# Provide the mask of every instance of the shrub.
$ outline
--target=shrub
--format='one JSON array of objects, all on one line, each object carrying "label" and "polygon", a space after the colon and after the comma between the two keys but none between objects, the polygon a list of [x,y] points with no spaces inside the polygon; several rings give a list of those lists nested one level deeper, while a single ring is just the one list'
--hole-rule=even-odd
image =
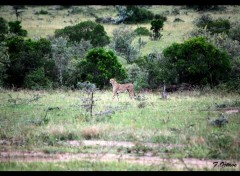
[{"label": "shrub", "polygon": [[19,24],[22,22],[18,21],[12,21],[14,22],[10,22],[8,23],[9,27],[9,30],[10,32],[20,36],[26,37],[27,35],[27,31],[21,28],[23,27]]},{"label": "shrub", "polygon": [[154,19],[156,20],[152,20],[151,23],[151,28],[150,28],[153,32],[153,38],[154,40],[158,40],[160,39],[162,35],[160,34],[160,30],[161,30],[163,29],[164,21],[163,19]]},{"label": "shrub", "polygon": [[73,14],[79,14],[84,12],[82,8],[78,7],[72,7],[70,12],[68,13]]},{"label": "shrub", "polygon": [[[211,35],[210,32],[207,31],[203,29],[198,29],[200,30],[194,30],[190,35],[190,37],[194,37],[199,36],[205,37],[209,43],[211,43],[221,50],[225,50],[229,55],[231,57],[232,67],[232,71],[231,69],[229,80],[221,85],[222,89],[223,87],[227,90],[232,91],[237,91],[239,86],[240,86],[240,79],[239,81],[240,73],[239,67],[240,65],[239,59],[240,51],[240,44],[238,40],[233,40],[230,38],[225,34],[224,33]],[[220,86],[219,84],[218,88]]]},{"label": "shrub", "polygon": [[109,79],[112,78],[121,79],[119,80],[126,78],[127,76],[125,69],[123,69],[121,64],[118,62],[117,57],[112,51],[107,51],[103,48],[95,48],[90,50],[87,54],[85,59],[79,64],[79,69],[83,71],[81,77],[82,81],[88,81],[97,85],[95,86],[102,88],[109,85]]},{"label": "shrub", "polygon": [[163,20],[161,21],[166,21],[167,19],[167,17],[166,16],[162,16],[162,15],[157,14],[153,17],[156,19]]},{"label": "shrub", "polygon": [[22,87],[23,85],[24,79],[27,74],[43,66],[46,73],[52,70],[53,68],[49,66],[50,60],[49,62],[48,58],[51,52],[50,43],[47,39],[41,39],[37,41],[32,41],[31,39],[25,40],[22,37],[14,35],[7,38],[6,39],[6,45],[8,48],[9,58],[10,62],[8,66],[6,71],[7,77],[5,80],[6,85],[13,85],[17,87]]},{"label": "shrub", "polygon": [[0,17],[0,42],[4,40],[4,35],[8,33],[8,23],[7,22],[4,18]]},{"label": "shrub", "polygon": [[195,37],[197,38],[192,38],[188,40],[181,44],[174,43],[168,48],[164,49],[163,53],[167,60],[165,65],[163,67],[166,75],[169,70],[174,70],[175,74],[171,74],[172,78],[178,78],[179,83],[189,83],[195,85],[204,85],[209,84],[212,86],[219,84],[221,81],[226,80],[229,76],[229,72],[231,69],[231,64],[230,59],[227,53],[218,49],[213,45],[207,42],[205,38],[201,37]]},{"label": "shrub", "polygon": [[175,18],[173,22],[183,22],[185,21],[179,18]]},{"label": "shrub", "polygon": [[57,70],[56,76],[61,86],[64,85],[73,86],[77,84],[79,75],[78,70],[76,70],[76,66],[81,60],[85,55],[88,50],[92,48],[92,46],[89,41],[87,41],[81,40],[80,42],[68,43],[67,38],[62,37],[58,37],[51,40],[52,56],[53,59],[56,66],[56,72]]},{"label": "shrub", "polygon": [[233,24],[229,31],[229,36],[234,40],[236,40],[240,42],[240,23],[238,22],[237,22]]},{"label": "shrub", "polygon": [[154,14],[153,13],[149,11],[144,8],[141,8],[137,6],[131,5],[133,6],[127,6],[127,12],[128,12],[132,11],[132,15],[128,16],[125,21],[125,23],[130,24],[136,23],[140,23],[147,22],[153,19],[154,18]]},{"label": "shrub", "polygon": [[148,87],[147,80],[148,76],[146,71],[142,70],[136,63],[131,64],[127,65],[126,70],[127,68],[128,80],[127,78],[126,82],[132,82],[134,84],[134,88],[137,90],[143,89]]},{"label": "shrub", "polygon": [[180,14],[179,9],[175,8],[174,8],[171,13],[172,15],[176,15],[175,16]]},{"label": "shrub", "polygon": [[52,84],[50,80],[46,77],[45,72],[43,67],[41,67],[34,71],[32,71],[25,76],[24,81],[24,87],[26,88],[38,90],[46,88],[51,88],[52,86]]},{"label": "shrub", "polygon": [[215,20],[213,20],[211,16],[207,15],[204,15],[200,17],[196,22],[196,26],[200,28],[206,28],[209,32],[210,30],[211,34],[218,33],[223,33],[223,32],[227,34],[229,33],[230,25],[230,24],[229,20],[224,19],[220,18],[219,18]]},{"label": "shrub", "polygon": [[145,27],[139,27],[135,29],[134,32],[138,35],[142,35],[147,36],[151,35],[151,32]]},{"label": "shrub", "polygon": [[128,63],[130,63],[137,58],[138,54],[139,54],[137,48],[133,46],[133,40],[134,40],[136,35],[130,28],[125,26],[122,26],[117,29],[114,30],[112,34],[113,34],[112,43],[111,41],[110,47],[127,60]]},{"label": "shrub", "polygon": [[5,43],[0,43],[0,87],[4,86],[4,79],[8,78],[7,77],[6,71],[8,64],[9,66],[10,61],[8,55],[7,49],[5,45],[3,44]]},{"label": "shrub", "polygon": [[189,8],[199,11],[215,10],[219,10],[223,8],[221,8],[217,5],[187,5],[187,8]]},{"label": "shrub", "polygon": [[142,85],[145,85],[142,87],[146,88],[157,89],[163,81],[165,78],[162,77],[162,67],[164,59],[164,57],[160,52],[154,51],[147,56],[140,57],[140,58],[136,60],[137,65],[141,68],[141,73]]},{"label": "shrub", "polygon": [[228,35],[223,33],[211,35],[211,33],[205,29],[199,28],[201,29],[194,30],[190,33],[189,38],[200,36],[206,38],[208,42],[212,43],[213,44],[218,48],[222,50],[226,50],[231,57],[234,58],[239,56],[240,54],[240,45],[239,41],[235,40],[232,40],[232,39],[228,37]]},{"label": "shrub", "polygon": [[82,39],[85,40],[89,40],[94,47],[102,47],[110,43],[110,40],[107,34],[102,25],[91,21],[84,21],[86,22],[82,22],[73,26],[68,26],[62,29],[59,29],[55,31],[55,37],[60,37],[60,36],[64,37],[64,36],[69,38],[70,41],[80,42]]},{"label": "shrub", "polygon": [[37,15],[42,14],[40,15],[45,15],[49,14],[48,11],[43,10],[41,9],[40,11],[35,13]]}]

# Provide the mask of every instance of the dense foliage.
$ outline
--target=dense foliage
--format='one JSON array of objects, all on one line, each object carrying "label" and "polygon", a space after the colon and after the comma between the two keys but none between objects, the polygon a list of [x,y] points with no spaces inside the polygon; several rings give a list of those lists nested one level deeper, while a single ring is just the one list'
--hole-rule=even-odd
[{"label": "dense foliage", "polygon": [[171,69],[170,76],[172,80],[177,78],[179,83],[189,83],[195,85],[204,85],[209,84],[212,86],[219,84],[222,81],[228,79],[229,73],[231,69],[231,62],[229,57],[227,53],[218,49],[213,45],[207,42],[205,38],[199,37],[193,38],[188,40],[181,44],[174,43],[168,48],[164,49],[163,53],[167,60],[167,61],[164,67],[166,75]]},{"label": "dense foliage", "polygon": [[8,30],[8,25],[6,20],[3,19],[5,18],[0,17],[0,42],[4,40],[4,35],[7,34]]},{"label": "dense foliage", "polygon": [[102,47],[108,44],[109,44],[110,40],[104,28],[101,24],[96,23],[92,21],[85,21],[72,26],[68,26],[62,29],[59,29],[55,31],[55,37],[58,37],[63,36],[68,37],[70,41],[80,42],[82,39],[85,40],[89,40],[94,47]]},{"label": "dense foliage", "polygon": [[219,5],[187,5],[187,8],[189,8],[199,11],[215,10],[220,10]]},{"label": "dense foliage", "polygon": [[139,27],[135,29],[134,32],[138,35],[150,36],[151,34],[151,32],[145,27]]},{"label": "dense foliage", "polygon": [[113,50],[115,50],[118,54],[126,59],[128,63],[130,63],[137,58],[137,54],[138,54],[137,48],[133,46],[133,42],[135,38],[136,34],[131,28],[124,26],[122,26],[118,28],[114,30],[113,30],[112,34],[113,34],[112,40],[110,46]]},{"label": "dense foliage", "polygon": [[149,11],[144,8],[139,7],[134,5],[129,5],[128,7],[127,5],[127,10],[125,11],[129,12],[133,12],[131,14],[133,15],[129,15],[125,20],[125,23],[129,24],[138,23],[148,22],[154,18],[154,14],[153,13]]},{"label": "dense foliage", "polygon": [[228,34],[230,29],[230,24],[229,20],[220,18],[216,19],[217,20],[212,19],[212,17],[208,15],[204,15],[200,17],[196,22],[196,26],[200,28],[206,28],[209,32],[210,30],[211,34],[218,33],[222,33],[224,32]]},{"label": "dense foliage", "polygon": [[159,18],[160,19],[155,19],[151,21],[151,28],[150,28],[153,32],[153,38],[154,40],[158,40],[160,39],[162,35],[161,36],[160,30],[164,29],[163,28],[164,23],[165,19]]},{"label": "dense foliage", "polygon": [[84,60],[80,63],[79,67],[80,67],[82,71],[82,76],[81,74],[82,81],[89,81],[95,83],[96,83],[97,87],[103,88],[105,86],[109,86],[109,79],[111,78],[115,78],[121,80],[126,79],[127,75],[125,70],[119,62],[118,63],[117,57],[112,51],[108,51],[103,48],[94,48],[96,49],[91,49],[87,54]]},{"label": "dense foliage", "polygon": [[7,23],[9,24],[9,32],[13,33],[20,36],[26,37],[27,35],[27,30],[22,29],[22,26],[19,24],[22,22],[18,21],[15,21]]},{"label": "dense foliage", "polygon": [[31,39],[25,40],[20,36],[12,35],[14,36],[10,36],[5,40],[9,55],[9,62],[6,66],[6,72],[7,76],[4,80],[4,84],[7,86],[22,87],[27,86],[33,84],[29,84],[25,81],[31,81],[32,76],[25,80],[26,76],[32,72],[36,71],[38,68],[42,67],[45,71],[46,76],[51,76],[47,74],[49,68],[49,71],[53,68],[49,67],[51,65],[51,61],[47,59],[48,57],[51,53],[50,43],[48,40],[44,39],[43,38],[38,41],[32,41]]},{"label": "dense foliage", "polygon": [[196,26],[183,43],[173,43],[162,51],[158,48],[151,52],[143,56],[141,50],[148,41],[146,36],[150,36],[154,40],[160,39],[162,35],[161,31],[167,18],[164,16],[150,12],[143,6],[116,6],[119,13],[119,23],[115,23],[116,26],[120,23],[139,23],[146,22],[151,24],[151,32],[145,27],[138,27],[134,30],[125,24],[120,25],[112,30],[112,34],[111,39],[107,34],[102,25],[91,21],[84,21],[73,26],[69,26],[55,31],[55,35],[47,38],[40,38],[35,40],[26,38],[28,32],[22,28],[20,21],[7,21],[0,17],[0,86],[10,88],[15,87],[20,88],[39,89],[56,88],[60,87],[77,88],[79,83],[87,81],[93,83],[99,88],[110,87],[109,78],[115,78],[120,82],[133,82],[137,90],[146,89],[156,89],[162,86],[163,80],[168,84],[175,84],[188,83],[193,85],[202,86],[209,85],[212,87],[220,87],[237,90],[240,84],[240,41],[239,22],[232,23],[222,18],[214,19],[209,15],[202,15],[196,21]]}]

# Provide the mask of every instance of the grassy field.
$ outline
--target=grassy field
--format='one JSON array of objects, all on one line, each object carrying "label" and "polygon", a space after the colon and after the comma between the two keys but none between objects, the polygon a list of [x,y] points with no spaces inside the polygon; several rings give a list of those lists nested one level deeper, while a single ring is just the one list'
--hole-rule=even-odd
[{"label": "grassy field", "polygon": [[[150,152],[152,156],[162,158],[179,158],[220,159],[234,161],[239,161],[239,142],[240,104],[239,100],[240,96],[235,94],[225,94],[202,91],[181,92],[170,94],[168,100],[162,100],[159,92],[153,93],[139,93],[143,100],[131,100],[127,94],[121,94],[118,102],[116,98],[113,102],[111,91],[97,91],[94,95],[95,104],[92,117],[83,105],[89,95],[81,91],[31,91],[23,90],[19,91],[1,90],[0,97],[0,102],[1,126],[0,131],[1,147],[0,152],[26,151],[43,152],[48,154],[81,153],[90,153],[131,154],[131,156],[143,156]],[[82,141],[84,140],[123,141],[134,142],[134,146],[130,147],[118,146],[112,147],[90,146],[69,146],[65,144],[70,141]],[[0,169],[7,170],[13,170],[21,168],[24,170],[31,169],[31,165],[26,164],[14,163],[14,158],[11,162],[5,163],[0,163]],[[103,170],[119,170],[138,169],[134,165],[124,168],[124,162],[119,165],[114,162],[103,167]],[[228,118],[229,123],[221,127],[210,125],[208,118],[212,120],[217,118],[222,114]],[[60,168],[58,164],[47,165],[44,164],[35,168],[48,170]],[[99,162],[98,164],[82,170],[99,170],[98,166],[104,164]],[[144,145],[148,142],[155,144],[163,144],[162,148]],[[75,170],[75,162],[66,166],[66,169]],[[156,167],[146,166],[146,170],[151,169],[156,171]],[[78,164],[85,166],[89,164],[82,161]],[[112,112],[107,114],[102,112]]]}]

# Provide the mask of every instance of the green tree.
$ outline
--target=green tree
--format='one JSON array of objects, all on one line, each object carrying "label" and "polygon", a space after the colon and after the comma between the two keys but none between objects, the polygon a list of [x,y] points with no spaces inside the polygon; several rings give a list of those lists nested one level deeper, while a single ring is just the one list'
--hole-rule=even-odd
[{"label": "green tree", "polygon": [[22,29],[21,22],[19,21],[12,21],[8,23],[9,27],[9,30],[10,32],[20,36],[25,37],[27,36],[27,30]]},{"label": "green tree", "polygon": [[154,40],[158,40],[160,39],[162,35],[160,34],[160,30],[164,29],[163,28],[164,23],[164,19],[155,19],[151,21],[151,28],[150,28],[153,32],[153,38]]},{"label": "green tree", "polygon": [[84,57],[86,53],[92,46],[89,41],[87,41],[81,40],[80,42],[68,43],[67,38],[61,37],[57,37],[59,38],[54,38],[51,42],[52,54],[52,58],[54,61],[56,67],[56,71],[57,71],[56,75],[61,86],[68,84],[77,84],[75,77],[78,75],[75,71],[75,65]]},{"label": "green tree", "polygon": [[138,56],[139,54],[138,47],[133,45],[133,42],[136,36],[136,34],[130,28],[125,26],[122,26],[118,28],[114,30],[113,30],[112,34],[113,34],[112,40],[110,46],[113,50],[114,50],[120,55],[126,59],[128,63],[130,63],[135,60]]},{"label": "green tree", "polygon": [[143,89],[148,87],[148,83],[147,78],[148,80],[148,75],[147,71],[142,69],[135,63],[131,64],[128,64],[126,68],[127,70],[128,77],[126,81],[127,82],[132,82],[134,84],[134,88],[137,90]]},{"label": "green tree", "polygon": [[50,42],[46,39],[41,39],[37,41],[32,41],[31,39],[25,40],[21,36],[13,35],[6,38],[6,45],[8,48],[9,58],[10,62],[7,67],[6,70],[7,77],[4,81],[6,86],[10,86],[14,85],[16,87],[22,87],[24,82],[25,76],[29,73],[36,70],[41,67],[44,67],[45,72],[46,76],[53,68],[49,66],[52,65],[50,59],[49,61],[49,56],[51,52]]},{"label": "green tree", "polygon": [[126,9],[126,13],[130,14],[132,14],[127,16],[124,22],[130,24],[138,23],[142,23],[147,22],[153,19],[154,18],[154,14],[150,11],[149,11],[144,8],[139,7],[135,5],[128,5]]},{"label": "green tree", "polygon": [[136,62],[141,69],[141,72],[144,73],[144,74],[147,79],[143,79],[147,81],[144,84],[146,88],[148,88],[155,89],[159,87],[161,83],[165,78],[162,77],[162,65],[164,58],[162,54],[156,51],[154,51],[147,56],[140,57],[140,58],[136,60]]},{"label": "green tree", "polygon": [[24,87],[26,88],[33,89],[37,90],[46,88],[50,88],[52,87],[52,83],[45,74],[44,67],[40,67],[33,71],[31,71],[28,73],[26,75],[24,79]]},{"label": "green tree", "polygon": [[7,22],[4,18],[0,17],[0,42],[4,40],[4,35],[8,33],[8,23]]},{"label": "green tree", "polygon": [[229,73],[231,69],[231,62],[228,54],[224,51],[219,50],[213,45],[207,42],[205,38],[201,37],[195,37],[197,38],[192,38],[188,40],[181,44],[174,43],[163,51],[164,56],[166,57],[165,63],[162,68],[165,72],[165,76],[170,70],[171,79],[177,78],[179,83],[188,83],[196,85],[204,85],[209,84],[213,87],[229,77]]},{"label": "green tree", "polygon": [[0,87],[3,86],[4,86],[4,79],[8,78],[7,77],[6,70],[8,66],[10,63],[8,52],[7,47],[6,47],[4,42],[1,42],[0,45]]},{"label": "green tree", "polygon": [[62,29],[59,29],[55,31],[55,37],[66,36],[68,37],[70,41],[74,41],[79,42],[83,39],[84,40],[89,40],[94,47],[102,47],[110,43],[110,40],[107,34],[102,25],[91,21],[86,21],[79,23],[76,25],[72,26],[68,26]]},{"label": "green tree", "polygon": [[81,77],[82,81],[88,81],[94,83],[99,87],[102,88],[109,85],[109,79],[111,78],[115,78],[121,80],[126,78],[127,76],[126,70],[122,67],[122,65],[118,62],[117,57],[112,51],[108,51],[103,48],[95,48],[90,50],[87,54],[85,59],[79,64],[79,68],[81,68],[82,72]]}]

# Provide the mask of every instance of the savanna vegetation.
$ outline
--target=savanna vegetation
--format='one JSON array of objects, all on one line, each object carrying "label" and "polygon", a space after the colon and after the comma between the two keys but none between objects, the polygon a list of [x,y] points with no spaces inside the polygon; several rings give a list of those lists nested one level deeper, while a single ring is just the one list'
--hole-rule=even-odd
[{"label": "savanna vegetation", "polygon": [[[167,162],[150,165],[138,162],[128,164],[128,160],[104,162],[97,157],[97,161],[90,160],[70,161],[66,160],[66,165],[60,160],[56,163],[47,163],[39,161],[28,164],[20,164],[16,158],[0,157],[0,170],[199,170],[239,170],[239,150],[240,72],[239,6],[158,6],[152,5],[117,6],[0,6],[0,147],[1,156],[10,151],[18,151],[22,153],[39,152],[48,156],[60,154],[76,155],[85,154],[99,154],[104,158],[106,153],[119,156],[168,158]],[[110,78],[116,78],[119,83],[133,82],[137,93],[136,99],[131,99],[124,94],[120,94],[120,101],[112,101]],[[212,161],[205,167],[198,167],[182,160],[184,158],[192,158]],[[119,145],[111,146],[85,145],[84,141],[119,141]],[[212,162],[222,160],[229,163],[237,163],[236,167],[213,167]],[[168,98],[166,100],[161,97],[163,83],[165,83]],[[170,159],[179,159],[181,167],[171,164]],[[129,147],[120,142],[133,142]]]}]

